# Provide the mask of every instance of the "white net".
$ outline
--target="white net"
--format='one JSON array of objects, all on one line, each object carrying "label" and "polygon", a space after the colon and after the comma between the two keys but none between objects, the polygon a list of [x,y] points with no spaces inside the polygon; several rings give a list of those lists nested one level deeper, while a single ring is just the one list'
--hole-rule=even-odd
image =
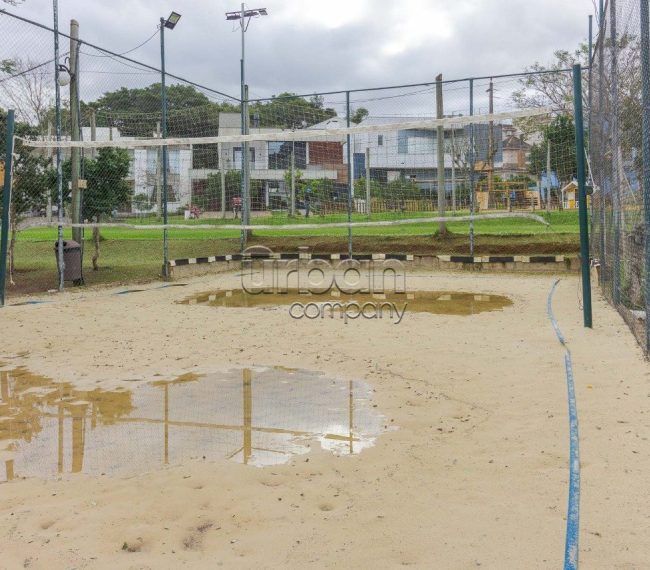
[{"label": "white net", "polygon": [[[59,150],[64,162],[64,189],[78,188],[83,202],[77,220],[65,215],[63,227],[106,227],[148,231],[173,228],[188,230],[311,230],[352,227],[366,228],[443,223],[448,216],[456,223],[503,217],[526,218],[544,223],[533,211],[543,205],[538,192],[531,190],[531,178],[515,174],[528,166],[524,157],[508,158],[503,143],[517,131],[521,122],[549,123],[553,110],[546,107],[480,115],[415,119],[368,116],[352,127],[337,116],[309,126],[303,119],[300,129],[260,127],[254,117],[248,135],[242,135],[240,114],[219,112],[216,136],[160,138],[134,136],[144,128],[135,122],[146,120],[141,117],[122,117],[109,127],[94,127],[87,137],[95,140],[55,140],[51,137],[18,138],[20,152],[51,158]],[[80,151],[78,179],[72,180],[71,149]],[[58,220],[33,219],[29,227],[58,225]],[[70,192],[65,192],[64,208],[74,199]]]}]

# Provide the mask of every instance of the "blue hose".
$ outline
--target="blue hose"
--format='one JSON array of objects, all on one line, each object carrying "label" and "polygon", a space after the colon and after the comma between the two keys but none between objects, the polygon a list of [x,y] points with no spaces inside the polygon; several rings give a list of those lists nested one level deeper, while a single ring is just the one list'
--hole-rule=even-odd
[{"label": "blue hose", "polygon": [[572,362],[570,350],[554,316],[552,308],[552,298],[560,280],[558,278],[554,283],[549,293],[547,301],[547,313],[559,342],[565,349],[564,359],[565,363],[568,398],[569,424],[570,435],[569,486],[564,565],[564,570],[578,570],[579,540],[580,477],[578,422]]}]

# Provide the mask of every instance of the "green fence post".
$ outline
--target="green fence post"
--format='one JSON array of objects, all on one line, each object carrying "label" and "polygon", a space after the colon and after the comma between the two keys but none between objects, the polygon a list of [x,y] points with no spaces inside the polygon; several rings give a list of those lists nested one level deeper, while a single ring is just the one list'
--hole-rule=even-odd
[{"label": "green fence post", "polygon": [[13,142],[14,136],[15,114],[14,110],[9,110],[7,115],[6,132],[5,175],[4,176],[3,199],[2,222],[0,240],[0,307],[4,306],[5,302],[5,292],[8,246],[8,240],[10,212],[13,157]]},{"label": "green fence post", "polygon": [[590,271],[588,226],[585,180],[585,155],[582,98],[582,70],[580,64],[574,64],[573,69],[575,123],[575,135],[578,189],[579,193],[579,209],[580,243],[582,279],[583,307],[583,319],[585,327],[592,328],[592,313]]}]

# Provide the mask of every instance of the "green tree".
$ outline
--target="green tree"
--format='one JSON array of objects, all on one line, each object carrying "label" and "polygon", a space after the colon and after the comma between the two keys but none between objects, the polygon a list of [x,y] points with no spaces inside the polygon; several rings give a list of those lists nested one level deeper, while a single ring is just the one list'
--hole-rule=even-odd
[{"label": "green tree", "polygon": [[252,102],[249,106],[249,113],[251,117],[256,119],[260,127],[271,127],[287,129],[296,129],[315,124],[336,116],[336,111],[331,108],[324,108],[322,97],[314,96],[308,100],[293,93],[284,92],[266,101],[260,101]]},{"label": "green tree", "polygon": [[[9,246],[9,284],[14,284],[13,278],[15,266],[15,244],[19,225],[29,212],[44,209],[49,189],[49,180],[48,171],[49,159],[43,154],[35,150],[22,147],[19,140],[14,150],[13,177],[10,210],[10,224],[11,238]],[[5,156],[7,116],[6,112],[0,108],[0,162],[7,168],[7,157]],[[37,132],[36,128],[26,123],[18,122],[15,125],[15,134],[22,137],[35,136]],[[2,204],[3,186],[0,186],[0,207]]]},{"label": "green tree", "polygon": [[[118,128],[122,136],[153,137],[159,123],[162,103],[160,83],[155,83],[146,87],[129,89],[125,87],[105,94],[94,102],[82,106],[82,115],[87,116],[91,110],[95,110],[97,126]],[[190,85],[171,84],[167,88],[167,107],[168,113],[167,128],[169,137],[216,136],[218,132],[218,112],[239,112],[239,105],[225,102],[221,103],[213,102],[205,95]]]},{"label": "green tree", "polygon": [[[194,197],[193,202],[204,211],[215,211],[221,209],[221,197],[222,193],[221,186],[221,177],[219,173],[211,173],[207,175],[207,180],[204,192]],[[226,211],[230,208],[233,196],[239,196],[241,192],[241,170],[230,170],[225,173],[226,203]]]},{"label": "green tree", "polygon": [[529,158],[529,172],[538,180],[541,176],[542,172],[546,171],[548,147],[550,142],[550,161],[551,171],[556,173],[560,188],[573,179],[576,173],[575,126],[571,116],[563,115],[558,115],[552,122],[543,129],[543,138],[542,142],[531,146]]},{"label": "green tree", "polygon": [[[130,158],[127,150],[118,148],[105,147],[99,149],[96,159],[87,159],[84,163],[84,171],[88,186],[84,192],[82,215],[85,220],[94,220],[100,222],[108,217],[113,211],[129,204],[133,193],[132,187],[126,179],[129,173]],[[99,228],[95,227],[93,231],[93,239],[95,250],[92,260],[94,270],[98,270],[99,250],[100,237]]]},{"label": "green tree", "polygon": [[359,108],[355,110],[351,117],[351,122],[357,124],[364,120],[369,114],[369,110],[364,107],[359,107]]}]

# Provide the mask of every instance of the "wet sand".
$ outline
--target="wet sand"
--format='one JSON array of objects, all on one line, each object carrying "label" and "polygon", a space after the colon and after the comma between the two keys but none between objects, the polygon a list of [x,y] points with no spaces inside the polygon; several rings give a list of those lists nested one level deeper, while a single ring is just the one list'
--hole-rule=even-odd
[{"label": "wet sand", "polygon": [[[568,470],[568,424],[563,355],[546,316],[546,299],[553,277],[474,274],[409,274],[406,285],[413,290],[455,291],[508,296],[514,304],[501,310],[468,316],[407,312],[399,326],[388,320],[290,319],[287,308],[225,308],[178,304],[180,299],[214,289],[237,288],[240,279],[234,273],[191,280],[190,285],[114,296],[105,291],[72,291],[50,297],[51,303],[3,309],[0,361],[71,385],[79,391],[131,389],[134,382],[167,381],[188,373],[203,374],[234,367],[277,366],[306,369],[368,384],[387,430],[358,455],[336,455],[315,445],[283,464],[261,468],[220,460],[187,459],[182,465],[162,465],[130,477],[69,473],[46,480],[17,477],[0,485],[0,568],[330,568],[334,567],[497,568],[558,568],[563,558]],[[620,316],[596,294],[594,301],[594,330],[584,330],[577,299],[578,281],[571,276],[561,281],[553,308],[573,354],[579,418],[582,467],[581,562],[585,568],[644,568],[650,558],[650,540],[644,530],[650,522],[650,495],[646,491],[649,470],[648,365]]]}]

